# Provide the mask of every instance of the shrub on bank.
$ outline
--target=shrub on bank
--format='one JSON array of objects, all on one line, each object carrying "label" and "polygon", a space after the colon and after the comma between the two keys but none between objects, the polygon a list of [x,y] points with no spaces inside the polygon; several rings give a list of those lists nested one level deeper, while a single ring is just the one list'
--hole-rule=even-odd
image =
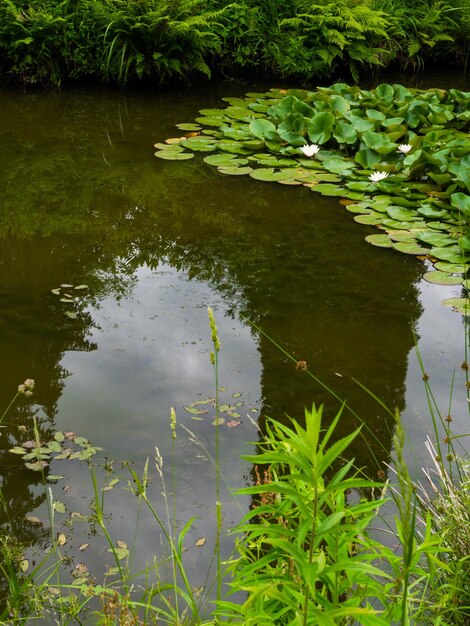
[{"label": "shrub on bank", "polygon": [[310,81],[338,75],[356,80],[372,67],[384,68],[394,66],[415,70],[423,67],[427,62],[444,59],[465,68],[470,38],[470,23],[468,19],[468,0],[416,0],[410,3],[399,0],[341,0],[334,2],[327,0],[240,0],[234,3],[223,0],[134,0],[130,2],[123,0],[31,0],[0,0],[0,80],[26,84],[57,85],[66,80],[91,77],[124,85],[142,79],[163,83],[176,79],[188,80],[196,75],[260,75]]}]

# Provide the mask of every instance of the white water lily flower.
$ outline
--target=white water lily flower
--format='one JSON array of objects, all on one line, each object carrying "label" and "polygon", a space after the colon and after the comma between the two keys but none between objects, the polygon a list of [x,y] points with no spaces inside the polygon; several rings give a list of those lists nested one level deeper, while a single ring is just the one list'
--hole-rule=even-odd
[{"label": "white water lily flower", "polygon": [[412,147],[410,144],[400,144],[398,147],[398,151],[404,154],[407,154],[410,150],[411,152]]},{"label": "white water lily flower", "polygon": [[310,144],[312,145],[301,146],[300,149],[306,157],[311,157],[315,155],[319,152],[320,148],[319,146],[315,144]]},{"label": "white water lily flower", "polygon": [[377,182],[384,179],[388,177],[389,173],[382,171],[376,171],[369,176],[369,179],[373,182]]}]

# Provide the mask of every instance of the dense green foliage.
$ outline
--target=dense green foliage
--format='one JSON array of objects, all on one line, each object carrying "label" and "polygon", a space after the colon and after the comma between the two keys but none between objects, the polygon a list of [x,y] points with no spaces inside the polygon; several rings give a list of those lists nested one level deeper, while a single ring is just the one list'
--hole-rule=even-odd
[{"label": "dense green foliage", "polygon": [[420,68],[428,61],[447,60],[464,67],[467,60],[470,31],[468,0],[388,0],[384,3],[373,0],[267,0],[239,0],[235,2],[224,0],[79,0],[0,0],[0,79],[25,83],[60,84],[63,80],[93,77],[123,84],[143,78],[162,83],[177,78],[189,79],[194,74],[209,76],[213,73],[235,75],[248,73],[312,81],[339,74],[356,80],[362,71],[391,66]]},{"label": "dense green foliage", "polygon": [[[273,89],[265,94],[251,92],[244,98],[224,98],[230,104],[225,108],[202,109],[195,123],[177,124],[178,129],[191,133],[155,144],[157,157],[168,160],[186,160],[194,157],[194,152],[208,152],[204,162],[217,166],[221,173],[232,175],[248,175],[257,180],[292,185],[303,185],[323,195],[343,197],[356,222],[380,228],[385,234],[370,234],[365,238],[373,245],[425,258],[435,264],[435,271],[426,273],[424,278],[432,283],[463,286],[468,292],[468,264],[470,248],[470,139],[468,131],[470,116],[470,93],[457,90],[418,90],[383,83],[371,91],[337,83],[314,91],[295,89]],[[470,314],[470,302],[467,296],[445,300],[446,304],[466,315]]]}]

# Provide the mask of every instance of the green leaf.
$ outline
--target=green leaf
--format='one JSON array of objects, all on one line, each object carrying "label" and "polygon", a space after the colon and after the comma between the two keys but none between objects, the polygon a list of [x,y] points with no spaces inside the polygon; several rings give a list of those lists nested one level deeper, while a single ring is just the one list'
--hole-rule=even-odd
[{"label": "green leaf", "polygon": [[193,153],[183,152],[167,149],[169,150],[161,150],[155,153],[155,157],[166,160],[187,160],[195,157]]},{"label": "green leaf", "polygon": [[201,128],[201,126],[197,124],[191,123],[179,123],[181,124],[176,124],[176,127],[181,130],[186,131],[199,131]]},{"label": "green leaf", "polygon": [[287,179],[292,177],[292,175],[289,171],[285,171],[281,170],[276,172],[273,168],[259,168],[250,172],[249,175],[253,178],[257,180],[268,182],[274,182]]},{"label": "green leaf", "polygon": [[327,142],[332,135],[333,126],[335,122],[335,118],[333,114],[329,112],[319,112],[311,119],[308,125],[308,135],[311,142],[318,144],[323,144]]},{"label": "green leaf", "polygon": [[450,298],[443,301],[443,304],[447,306],[451,306],[454,310],[460,313],[465,316],[470,316],[470,298]]},{"label": "green leaf", "polygon": [[446,272],[438,271],[431,271],[427,272],[423,275],[423,279],[433,284],[444,285],[457,285],[462,283],[463,279],[461,276],[454,276]]},{"label": "green leaf", "polygon": [[268,120],[264,119],[257,119],[250,122],[250,130],[253,135],[261,139],[272,139],[273,135],[277,135],[276,131],[276,127],[273,123]]},{"label": "green leaf", "polygon": [[357,140],[358,136],[357,131],[351,124],[346,122],[341,121],[336,124],[333,134],[336,141],[340,144],[354,144]]},{"label": "green leaf", "polygon": [[452,206],[459,210],[466,216],[470,216],[470,196],[461,192],[457,192],[452,194],[450,199],[451,199]]},{"label": "green leaf", "polygon": [[231,166],[221,167],[221,166],[217,168],[219,172],[220,172],[227,175],[243,175],[250,174],[253,170],[253,168],[246,166],[248,167],[241,167]]},{"label": "green leaf", "polygon": [[200,409],[196,407],[192,406],[186,406],[184,407],[183,407],[185,411],[193,415],[199,415],[208,414],[209,411],[206,409]]},{"label": "green leaf", "polygon": [[387,235],[383,234],[372,234],[374,235],[369,235],[364,238],[369,243],[377,247],[390,248],[392,247],[392,243],[390,239]]},{"label": "green leaf", "polygon": [[23,455],[27,453],[26,449],[18,446],[12,447],[14,448],[9,449],[9,452],[14,453],[12,454]]}]

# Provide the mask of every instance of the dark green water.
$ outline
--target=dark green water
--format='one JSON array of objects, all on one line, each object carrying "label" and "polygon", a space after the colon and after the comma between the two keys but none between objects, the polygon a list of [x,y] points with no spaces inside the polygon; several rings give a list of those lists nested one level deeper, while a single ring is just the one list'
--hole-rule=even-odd
[{"label": "dark green water", "polygon": [[[74,90],[58,93],[23,94],[5,89],[0,91],[0,406],[6,407],[20,382],[29,377],[37,381],[33,401],[18,402],[0,429],[0,484],[17,535],[26,542],[46,542],[44,529],[24,522],[25,514],[48,518],[39,478],[7,450],[18,441],[32,438],[32,415],[36,413],[44,438],[55,429],[73,430],[105,449],[104,455],[133,461],[139,470],[157,446],[170,470],[169,408],[175,407],[178,418],[213,454],[215,430],[210,415],[194,421],[183,407],[214,394],[207,306],[214,308],[222,346],[220,366],[221,401],[234,402],[232,394],[242,393],[241,425],[220,428],[222,471],[232,487],[250,483],[252,468],[238,459],[259,436],[252,419],[263,424],[264,416],[301,418],[305,406],[324,403],[327,420],[337,412],[340,403],[290,360],[272,342],[246,321],[251,320],[295,359],[308,361],[308,368],[362,417],[370,430],[369,445],[358,439],[352,451],[358,464],[374,475],[392,455],[392,418],[352,380],[362,380],[387,406],[401,410],[408,434],[407,453],[414,472],[427,461],[423,441],[432,428],[414,348],[416,338],[440,408],[446,414],[454,368],[455,382],[452,413],[456,430],[468,433],[468,404],[461,365],[465,355],[465,328],[462,318],[439,303],[457,290],[422,283],[425,265],[415,258],[367,245],[363,237],[374,230],[356,223],[335,199],[321,197],[309,190],[221,175],[198,159],[184,162],[164,162],[153,157],[153,143],[178,134],[173,124],[194,119],[199,108],[217,106],[222,95],[241,95],[255,86],[231,86],[204,93],[167,94]],[[181,429],[176,444],[177,515],[181,523],[193,515],[197,516],[188,542],[207,536],[207,547],[189,552],[190,566],[201,578],[213,539],[214,470],[204,451]],[[69,511],[86,511],[90,496],[86,467],[78,462],[56,461],[51,471],[66,475],[65,483],[53,488]],[[108,502],[114,535],[131,544],[135,523],[128,496],[113,491]],[[138,564],[144,565],[159,538],[153,523],[144,516],[139,532]],[[72,310],[50,291],[65,283],[89,286]],[[224,496],[224,527],[236,522],[249,503]],[[93,560],[102,569],[109,556],[97,539]],[[346,410],[340,423],[343,434],[354,428],[354,417]],[[155,478],[152,484],[156,501],[162,491]],[[83,539],[76,538],[70,548],[71,555]],[[6,524],[5,512],[0,509],[0,525]],[[76,320],[65,316],[67,310],[76,312]]]}]

